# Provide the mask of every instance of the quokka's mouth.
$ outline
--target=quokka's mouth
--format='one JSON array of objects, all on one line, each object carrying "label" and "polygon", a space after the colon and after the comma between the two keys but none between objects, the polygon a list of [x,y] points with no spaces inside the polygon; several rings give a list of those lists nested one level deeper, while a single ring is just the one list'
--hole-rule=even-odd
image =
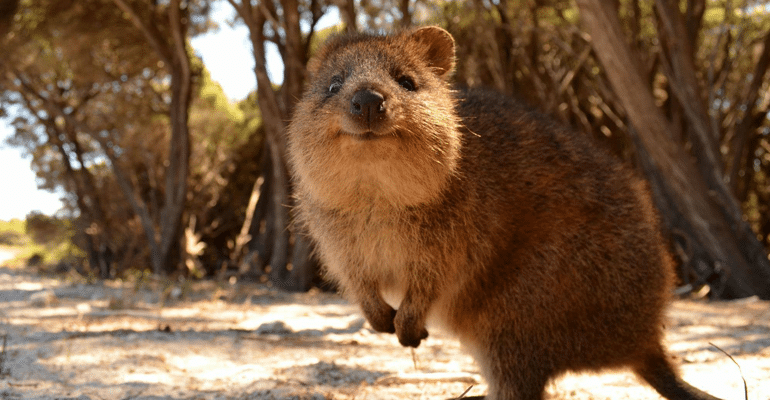
[{"label": "quokka's mouth", "polygon": [[347,136],[355,139],[361,141],[368,141],[380,139],[385,137],[387,135],[381,135],[377,134],[372,131],[368,131],[357,133],[353,133],[347,132],[340,130],[339,132],[339,136]]}]

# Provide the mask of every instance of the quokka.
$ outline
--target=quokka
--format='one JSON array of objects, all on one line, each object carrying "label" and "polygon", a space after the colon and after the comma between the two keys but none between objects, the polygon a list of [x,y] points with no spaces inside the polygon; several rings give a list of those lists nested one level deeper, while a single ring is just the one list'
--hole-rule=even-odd
[{"label": "quokka", "polygon": [[363,34],[337,36],[327,41],[308,64],[309,82],[288,129],[289,153],[297,198],[296,217],[313,238],[330,277],[359,305],[373,329],[396,334],[402,345],[416,347],[428,336],[427,327],[444,329],[455,335],[473,355],[489,385],[488,400],[542,400],[547,381],[563,372],[628,367],[668,399],[715,399],[682,381],[662,344],[664,311],[672,288],[673,264],[662,238],[646,184],[635,173],[579,135],[507,97],[486,90],[453,88],[448,81],[455,64],[454,40],[448,32],[438,27],[426,27],[386,36]]}]

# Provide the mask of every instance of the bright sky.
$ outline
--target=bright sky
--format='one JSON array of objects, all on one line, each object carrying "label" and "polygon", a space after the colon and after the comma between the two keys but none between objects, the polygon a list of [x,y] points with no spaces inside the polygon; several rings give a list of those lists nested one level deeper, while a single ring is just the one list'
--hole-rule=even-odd
[{"label": "bright sky", "polygon": [[5,120],[0,122],[0,172],[0,197],[0,220],[8,220],[14,218],[24,219],[30,211],[37,210],[49,214],[56,212],[61,206],[60,195],[37,189],[35,174],[30,168],[30,158],[22,158],[20,151],[4,144],[5,139],[13,133],[13,129],[9,127]]},{"label": "bright sky", "polygon": [[[221,84],[225,93],[231,101],[240,101],[257,86],[253,70],[254,61],[246,27],[241,25],[232,28],[226,23],[222,22],[218,31],[194,38],[191,43],[197,54],[201,56],[213,79]],[[24,219],[29,212],[36,210],[49,215],[55,213],[62,206],[59,194],[38,190],[34,174],[30,168],[30,158],[24,158],[19,150],[5,145],[5,139],[13,134],[13,130],[5,120],[0,120],[0,186],[0,220],[8,220],[14,218]],[[214,9],[213,19],[219,21],[226,21],[234,12],[230,6],[221,2]],[[268,54],[268,69],[274,71],[282,71],[277,52],[274,48]],[[319,24],[320,28],[330,26],[340,19],[334,8]],[[282,81],[282,76],[271,73],[271,79],[276,82]]]}]

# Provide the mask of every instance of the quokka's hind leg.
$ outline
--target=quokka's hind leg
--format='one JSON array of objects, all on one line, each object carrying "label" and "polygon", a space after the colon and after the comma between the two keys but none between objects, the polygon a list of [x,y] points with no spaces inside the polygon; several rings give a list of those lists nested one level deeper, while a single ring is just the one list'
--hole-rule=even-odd
[{"label": "quokka's hind leg", "polygon": [[492,379],[500,379],[490,383],[490,393],[484,398],[487,400],[542,400],[544,396],[545,388],[549,378],[548,374],[543,371],[532,370],[526,371],[519,369],[514,369],[506,373],[502,374],[502,378],[489,378]]},{"label": "quokka's hind leg", "polygon": [[721,400],[690,385],[681,379],[675,368],[671,363],[662,350],[650,355],[643,359],[641,364],[633,369],[634,371],[647,382],[660,394],[664,397],[670,400]]},{"label": "quokka's hind leg", "polygon": [[548,367],[550,358],[546,355],[534,350],[530,347],[511,343],[502,343],[497,345],[490,343],[487,356],[477,360],[482,366],[482,372],[489,386],[489,394],[483,398],[487,400],[543,400],[546,385],[553,374],[552,370]]}]

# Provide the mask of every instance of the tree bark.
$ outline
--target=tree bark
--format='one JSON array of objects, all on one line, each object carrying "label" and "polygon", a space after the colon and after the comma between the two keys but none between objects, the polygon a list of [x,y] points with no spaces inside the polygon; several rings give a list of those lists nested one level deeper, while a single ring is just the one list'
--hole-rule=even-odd
[{"label": "tree bark", "polygon": [[[756,246],[746,246],[744,241],[756,241],[756,237],[746,237],[747,224],[734,213],[734,199],[726,205],[724,200],[730,198],[730,193],[719,192],[726,186],[710,187],[714,182],[713,177],[704,177],[693,158],[666,133],[674,131],[670,123],[656,105],[646,77],[625,40],[616,9],[609,3],[598,0],[577,0],[582,22],[591,37],[592,44],[611,84],[638,135],[638,142],[649,157],[651,168],[661,174],[664,179],[650,179],[666,223],[670,228],[684,230],[693,246],[697,247],[707,254],[711,272],[722,273],[722,287],[712,287],[717,295],[729,297],[742,297],[757,295],[765,299],[770,298],[770,264],[764,251],[758,252]],[[675,93],[684,98],[694,97],[693,87],[685,81]],[[700,162],[715,166],[712,149],[701,142],[706,159]],[[697,104],[686,105],[688,121],[701,115]],[[686,61],[678,54],[674,76],[681,76],[689,67],[677,63]],[[701,119],[694,122],[697,136],[709,131]],[[711,196],[714,191],[719,191],[718,196]],[[709,276],[700,276],[705,280]]]},{"label": "tree bark", "polygon": [[118,182],[141,220],[148,240],[151,244],[151,260],[155,274],[164,275],[174,270],[182,261],[182,219],[186,202],[189,167],[190,144],[188,122],[188,115],[191,97],[192,79],[192,72],[187,49],[187,11],[183,7],[180,0],[170,0],[167,11],[167,22],[171,32],[171,42],[158,28],[155,21],[142,17],[141,13],[123,0],[114,0],[115,4],[126,13],[136,28],[140,30],[159,57],[166,65],[171,76],[171,102],[169,112],[171,132],[168,161],[168,166],[165,171],[164,201],[159,214],[159,225],[157,230],[151,214],[139,196],[125,191],[132,189],[126,179],[121,179],[117,169]]}]

